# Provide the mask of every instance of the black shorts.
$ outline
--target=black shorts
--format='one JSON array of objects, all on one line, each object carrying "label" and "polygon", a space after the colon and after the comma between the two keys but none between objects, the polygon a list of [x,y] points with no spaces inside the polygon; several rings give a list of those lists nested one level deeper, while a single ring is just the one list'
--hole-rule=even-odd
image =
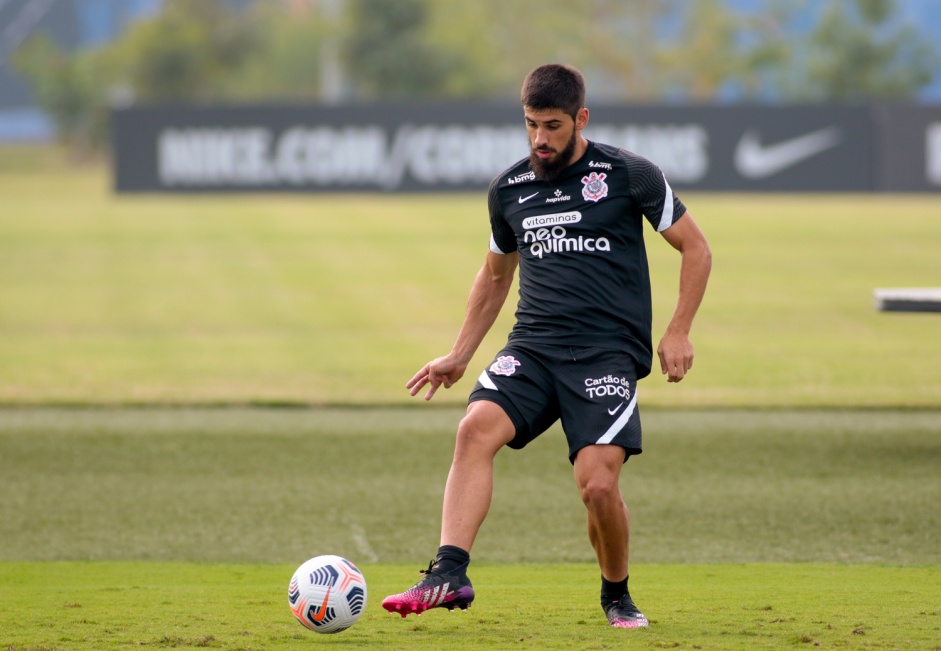
[{"label": "black shorts", "polygon": [[469,397],[469,401],[486,400],[500,405],[516,426],[516,434],[509,447],[520,450],[560,419],[568,442],[570,461],[574,462],[577,452],[584,447],[597,444],[611,444],[624,447],[627,457],[642,453],[640,417],[636,401],[636,371],[634,358],[625,352],[601,348],[547,345],[536,346],[512,343],[500,352],[489,367],[482,372]]}]

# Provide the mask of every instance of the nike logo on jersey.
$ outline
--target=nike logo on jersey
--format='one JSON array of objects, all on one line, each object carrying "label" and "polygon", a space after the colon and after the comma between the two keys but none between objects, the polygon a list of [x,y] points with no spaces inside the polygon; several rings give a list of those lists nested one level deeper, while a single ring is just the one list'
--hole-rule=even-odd
[{"label": "nike logo on jersey", "polygon": [[758,133],[752,129],[745,132],[737,144],[734,156],[735,167],[742,176],[751,179],[763,179],[779,173],[801,162],[836,146],[841,141],[840,130],[836,127],[828,127],[770,145],[762,145]]},{"label": "nike logo on jersey", "polygon": [[525,197],[520,196],[518,199],[518,203],[521,204],[531,199],[539,194],[539,192],[537,192]]},{"label": "nike logo on jersey", "polygon": [[617,406],[613,408],[608,410],[609,415],[614,415],[623,407],[625,403],[621,401]]}]

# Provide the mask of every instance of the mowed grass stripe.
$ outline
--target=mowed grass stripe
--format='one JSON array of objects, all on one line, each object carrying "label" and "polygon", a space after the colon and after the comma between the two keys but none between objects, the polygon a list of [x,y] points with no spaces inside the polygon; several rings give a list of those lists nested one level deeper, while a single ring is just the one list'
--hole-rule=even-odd
[{"label": "mowed grass stripe", "polygon": [[[441,499],[461,409],[0,409],[0,560],[133,560],[290,563],[321,553],[344,553],[359,562],[426,562],[437,547]],[[939,411],[664,411],[644,410],[645,453],[627,463],[621,480],[634,523],[633,557],[637,563],[840,562],[913,565],[941,563],[937,537],[941,531]],[[497,457],[495,500],[474,549],[475,561],[506,563],[590,562],[594,558],[584,530],[584,509],[575,489],[562,431],[556,426],[524,451],[503,450]]]},{"label": "mowed grass stripe", "polygon": [[105,563],[0,563],[0,647],[11,651],[158,648],[286,649],[340,647],[347,649],[421,650],[454,649],[532,649],[689,648],[734,650],[800,648],[937,650],[941,620],[941,570],[937,567],[899,567],[824,564],[636,565],[632,577],[633,593],[652,621],[650,629],[631,631],[609,628],[597,603],[597,568],[588,564],[517,565],[475,565],[473,575],[479,598],[467,613],[436,611],[405,619],[387,613],[378,605],[385,594],[398,591],[417,576],[414,566],[363,564],[370,598],[360,622],[337,636],[319,637],[292,619],[285,593],[294,565],[210,564],[111,562]]},{"label": "mowed grass stripe", "polygon": [[[403,383],[427,360],[448,350],[462,318],[469,286],[485,255],[489,233],[484,192],[469,195],[113,196],[105,167],[15,172],[10,164],[0,176],[0,339],[0,404],[402,404],[410,401]],[[677,388],[655,377],[641,384],[643,404],[667,406],[941,406],[941,347],[929,344],[938,338],[939,314],[879,314],[871,302],[875,287],[937,286],[937,251],[941,250],[941,203],[931,196],[867,195],[702,195],[682,194],[710,241],[716,259],[709,290],[692,333],[697,353],[695,371]],[[654,333],[659,337],[676,304],[678,255],[648,228],[654,298]],[[474,378],[503,343],[514,319],[512,299],[470,367]],[[462,404],[470,387],[465,383],[437,397],[442,403]]]}]

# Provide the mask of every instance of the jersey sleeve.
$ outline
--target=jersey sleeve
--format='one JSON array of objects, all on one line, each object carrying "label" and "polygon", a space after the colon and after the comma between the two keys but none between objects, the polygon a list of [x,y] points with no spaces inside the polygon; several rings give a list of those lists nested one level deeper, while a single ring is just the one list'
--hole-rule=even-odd
[{"label": "jersey sleeve", "polygon": [[663,232],[686,213],[686,207],[674,193],[665,176],[658,166],[646,159],[635,155],[628,160],[628,166],[632,179],[632,194],[646,218],[658,232]]},{"label": "jersey sleeve", "polygon": [[499,254],[506,254],[516,251],[518,247],[516,237],[511,227],[504,217],[503,207],[498,196],[498,179],[494,179],[490,186],[488,194],[488,206],[491,226],[490,251]]}]

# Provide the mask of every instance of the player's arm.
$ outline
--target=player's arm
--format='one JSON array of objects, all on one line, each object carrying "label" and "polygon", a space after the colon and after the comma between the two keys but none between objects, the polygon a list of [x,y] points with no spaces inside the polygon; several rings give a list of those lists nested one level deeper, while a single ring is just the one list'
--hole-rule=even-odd
[{"label": "player's arm", "polygon": [[484,264],[476,276],[469,295],[465,317],[454,344],[449,353],[426,364],[406,385],[413,397],[426,385],[431,385],[424,397],[429,401],[440,385],[449,388],[462,377],[471,359],[498,316],[511,288],[519,259],[519,253],[500,254],[489,251]]},{"label": "player's arm", "polygon": [[693,320],[703,298],[711,269],[712,257],[706,238],[688,212],[660,234],[681,254],[679,294],[675,311],[657,350],[663,374],[667,374],[669,382],[680,382],[693,365],[693,348],[689,336]]}]

